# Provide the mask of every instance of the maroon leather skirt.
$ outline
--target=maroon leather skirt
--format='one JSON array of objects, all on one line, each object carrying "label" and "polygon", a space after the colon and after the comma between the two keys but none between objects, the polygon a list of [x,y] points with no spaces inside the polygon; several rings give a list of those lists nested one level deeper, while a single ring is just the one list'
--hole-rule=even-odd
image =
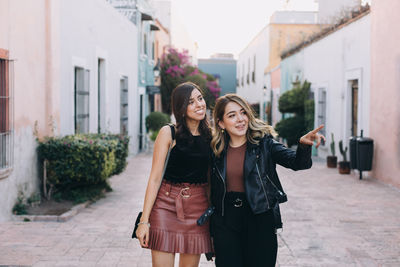
[{"label": "maroon leather skirt", "polygon": [[150,225],[149,244],[149,249],[173,253],[198,254],[213,252],[209,230],[209,221],[201,226],[197,226],[197,220],[205,211],[208,207],[208,202],[206,192],[207,184],[197,185],[184,183],[182,184],[172,184],[163,180],[149,218]]}]

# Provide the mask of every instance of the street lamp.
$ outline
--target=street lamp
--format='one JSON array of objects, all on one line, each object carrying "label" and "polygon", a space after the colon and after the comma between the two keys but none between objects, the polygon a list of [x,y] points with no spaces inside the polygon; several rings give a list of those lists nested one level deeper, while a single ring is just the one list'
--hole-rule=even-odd
[{"label": "street lamp", "polygon": [[157,60],[157,63],[153,69],[153,73],[154,73],[155,80],[157,80],[160,75],[160,67],[159,60]]}]

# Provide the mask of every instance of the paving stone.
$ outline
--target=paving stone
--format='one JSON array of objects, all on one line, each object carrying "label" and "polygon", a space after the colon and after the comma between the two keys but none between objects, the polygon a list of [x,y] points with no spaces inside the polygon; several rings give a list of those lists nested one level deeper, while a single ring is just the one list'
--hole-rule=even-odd
[{"label": "paving stone", "polygon": [[[281,206],[284,229],[278,236],[279,248],[277,266],[381,266],[396,267],[400,266],[400,202],[400,191],[371,178],[360,181],[357,175],[339,175],[336,169],[325,168],[325,161],[317,161],[311,170],[295,172],[278,166],[278,172],[288,197],[289,201]],[[125,172],[109,179],[113,190],[104,198],[89,206],[65,222],[26,222],[14,221],[0,223],[0,265],[52,266],[131,266],[142,267],[151,266],[151,250],[141,248],[137,241],[130,238],[137,213],[142,209],[144,193],[151,165],[151,154],[141,154],[130,159]],[[208,262],[202,254],[200,267],[214,266],[214,262]],[[175,264],[178,266],[178,256]]]}]

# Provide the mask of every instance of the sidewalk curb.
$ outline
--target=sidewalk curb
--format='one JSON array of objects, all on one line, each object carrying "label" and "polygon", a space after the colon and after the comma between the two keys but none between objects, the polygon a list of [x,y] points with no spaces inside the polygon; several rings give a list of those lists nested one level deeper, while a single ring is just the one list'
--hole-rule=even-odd
[{"label": "sidewalk curb", "polygon": [[24,221],[45,222],[65,222],[69,220],[81,211],[91,204],[91,200],[86,202],[73,206],[70,210],[60,215],[14,215],[14,218],[19,221]]}]

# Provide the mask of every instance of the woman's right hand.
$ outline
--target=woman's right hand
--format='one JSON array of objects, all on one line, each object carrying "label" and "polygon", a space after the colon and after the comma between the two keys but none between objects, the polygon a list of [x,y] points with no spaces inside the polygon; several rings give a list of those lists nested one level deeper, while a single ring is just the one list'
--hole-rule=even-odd
[{"label": "woman's right hand", "polygon": [[149,233],[149,226],[146,224],[139,224],[137,229],[136,231],[136,235],[139,241],[141,246],[144,247],[148,247]]}]

